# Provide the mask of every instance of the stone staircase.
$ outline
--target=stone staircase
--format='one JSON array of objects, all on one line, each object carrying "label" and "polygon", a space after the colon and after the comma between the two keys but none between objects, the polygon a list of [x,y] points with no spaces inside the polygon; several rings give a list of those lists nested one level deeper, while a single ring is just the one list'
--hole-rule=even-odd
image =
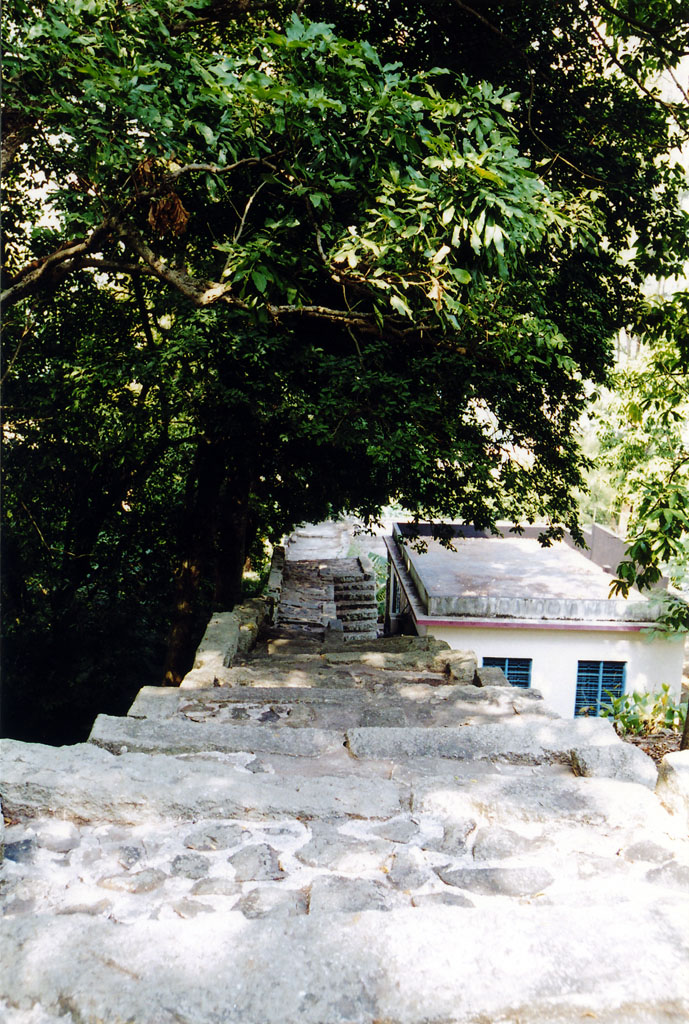
[{"label": "stone staircase", "polygon": [[658,784],[654,763],[599,719],[564,721],[551,712],[536,692],[509,687],[501,673],[478,670],[473,656],[423,638],[353,639],[331,625],[336,583],[354,567],[306,559],[286,564],[276,623],[242,659],[216,671],[209,686],[197,675],[179,689],[144,687],[125,718],[98,716],[89,743],[55,749],[8,740],[0,742],[0,788],[6,820],[0,928],[0,1021],[10,1024],[584,1024],[657,1024],[689,1020],[689,806],[684,755],[669,755]]},{"label": "stone staircase", "polygon": [[338,620],[342,623],[344,640],[367,640],[376,639],[378,634],[378,610],[376,596],[377,586],[374,570],[367,558],[340,560],[340,565],[332,567],[335,600]]},{"label": "stone staircase", "polygon": [[292,560],[285,563],[281,598],[276,624],[288,629],[293,628],[314,638],[323,638],[324,627],[339,632],[344,640],[376,639],[378,635],[378,615],[375,574],[367,559],[356,558],[324,559]]}]

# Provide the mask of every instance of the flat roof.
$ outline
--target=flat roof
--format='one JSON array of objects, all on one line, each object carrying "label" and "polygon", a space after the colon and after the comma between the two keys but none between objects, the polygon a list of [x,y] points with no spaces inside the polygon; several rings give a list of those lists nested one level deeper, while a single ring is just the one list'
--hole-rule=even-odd
[{"label": "flat roof", "polygon": [[658,614],[657,608],[636,591],[631,591],[628,598],[609,598],[612,576],[564,542],[557,542],[545,549],[535,538],[504,536],[460,536],[453,539],[454,551],[449,550],[424,532],[425,552],[416,551],[408,544],[399,543],[405,524],[398,524],[394,532],[400,552],[428,616],[433,618],[466,617],[522,619],[651,622]]}]

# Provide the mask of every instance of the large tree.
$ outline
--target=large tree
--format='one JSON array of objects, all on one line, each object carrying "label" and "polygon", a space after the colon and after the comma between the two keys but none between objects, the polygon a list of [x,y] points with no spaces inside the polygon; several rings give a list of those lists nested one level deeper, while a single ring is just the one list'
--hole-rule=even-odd
[{"label": "large tree", "polygon": [[[246,552],[256,537],[282,531],[305,517],[346,509],[373,518],[387,498],[398,498],[418,517],[462,516],[485,527],[502,518],[544,521],[550,533],[577,528],[572,489],[581,475],[575,427],[590,382],[604,379],[612,334],[635,315],[644,274],[674,272],[687,254],[686,223],[676,200],[682,183],[669,153],[687,115],[654,96],[649,75],[677,61],[686,43],[687,22],[667,32],[662,3],[642,16],[626,5],[485,4],[319,3],[269,4],[256,15],[247,3],[80,0],[44,3],[5,4],[5,349],[9,571],[12,610],[47,593],[52,630],[70,627],[100,547],[122,548],[127,509],[135,509],[164,544],[175,582],[167,674],[175,682],[186,670],[206,609],[236,601]],[[169,513],[161,526],[160,482],[167,472]],[[65,486],[36,488],[36,466]],[[32,569],[22,591],[16,566]],[[70,360],[89,369],[70,377]]]}]

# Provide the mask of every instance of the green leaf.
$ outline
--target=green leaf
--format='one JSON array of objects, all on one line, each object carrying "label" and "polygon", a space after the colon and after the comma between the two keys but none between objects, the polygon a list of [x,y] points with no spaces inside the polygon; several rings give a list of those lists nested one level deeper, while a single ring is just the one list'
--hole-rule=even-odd
[{"label": "green leaf", "polygon": [[412,311],[404,299],[399,294],[390,295],[390,304],[394,310],[404,316],[411,318],[413,317]]},{"label": "green leaf", "polygon": [[255,269],[251,271],[251,278],[257,290],[262,294],[265,292],[267,285],[267,277],[260,271]]}]

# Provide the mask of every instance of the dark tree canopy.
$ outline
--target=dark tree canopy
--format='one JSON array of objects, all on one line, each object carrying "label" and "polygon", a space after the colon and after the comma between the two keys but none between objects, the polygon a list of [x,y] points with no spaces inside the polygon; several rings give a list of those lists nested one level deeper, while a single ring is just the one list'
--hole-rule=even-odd
[{"label": "dark tree canopy", "polygon": [[[605,380],[614,333],[638,315],[645,276],[676,273],[687,257],[687,223],[677,200],[685,181],[671,150],[687,129],[687,107],[662,101],[653,76],[678,64],[687,49],[689,26],[677,3],[484,3],[282,3],[80,0],[26,3],[5,4],[4,305],[6,628],[16,671],[26,670],[28,651],[62,651],[79,631],[113,616],[122,634],[161,638],[170,625],[166,677],[180,680],[210,607],[230,607],[239,598],[246,554],[305,519],[346,510],[373,520],[386,501],[397,500],[419,518],[461,517],[485,527],[501,519],[544,523],[545,537],[578,528],[573,490],[581,478],[576,423],[592,386]],[[80,668],[86,681],[99,663],[95,653]],[[149,642],[151,664],[161,651]]]}]

